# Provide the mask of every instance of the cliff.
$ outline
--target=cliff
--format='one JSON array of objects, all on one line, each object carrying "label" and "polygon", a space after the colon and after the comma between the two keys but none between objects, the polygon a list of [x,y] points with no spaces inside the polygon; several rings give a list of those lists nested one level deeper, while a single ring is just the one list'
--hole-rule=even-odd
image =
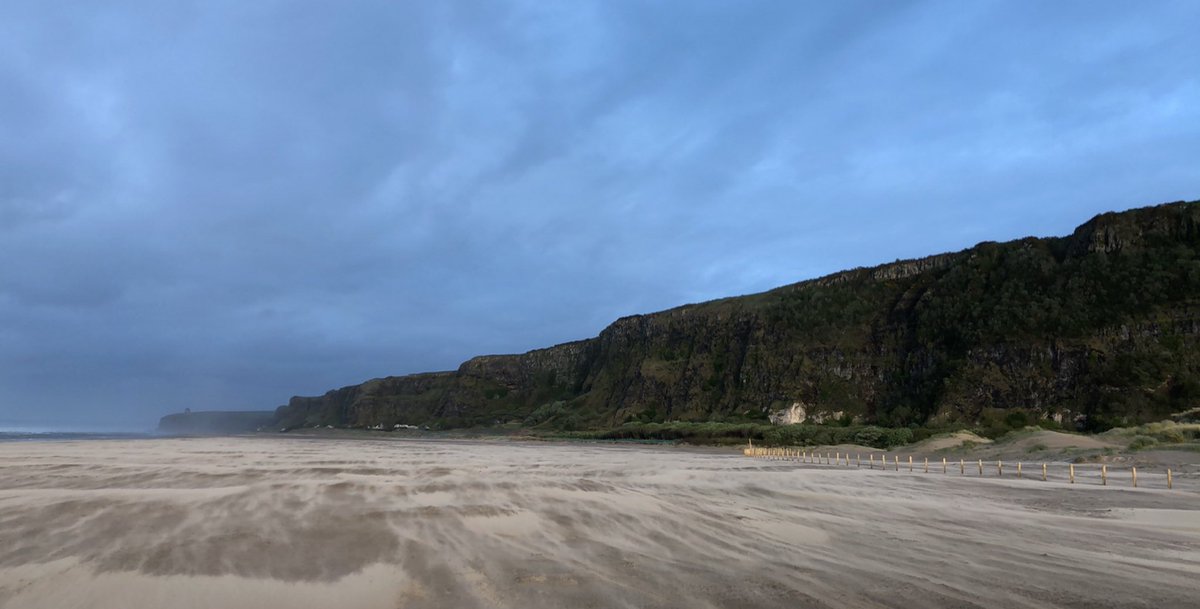
[{"label": "cliff", "polygon": [[287,426],[335,425],[390,428],[397,424],[451,427],[513,423],[569,429],[612,426],[631,421],[854,420],[896,426],[1017,416],[1018,420],[1051,419],[1088,428],[1159,419],[1200,402],[1200,228],[1200,202],[1181,202],[1097,216],[1066,237],[983,243],[964,251],[852,270],[768,291],[619,319],[596,337],[517,355],[476,357],[455,371],[377,379],[310,398],[298,397],[276,411],[277,424]]},{"label": "cliff", "polygon": [[275,413],[271,411],[189,411],[164,416],[160,420],[157,430],[163,433],[183,435],[213,435],[252,432],[260,428],[268,428],[274,425]]}]

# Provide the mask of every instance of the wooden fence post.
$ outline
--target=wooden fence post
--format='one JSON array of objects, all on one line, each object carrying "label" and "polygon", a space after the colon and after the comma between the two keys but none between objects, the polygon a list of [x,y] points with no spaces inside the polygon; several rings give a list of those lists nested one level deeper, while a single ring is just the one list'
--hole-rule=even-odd
[{"label": "wooden fence post", "polygon": [[1047,481],[1047,464],[1043,463],[1042,468],[1042,479],[1043,481]]},{"label": "wooden fence post", "polygon": [[1017,477],[1019,480],[1022,476],[1022,463],[1018,461],[1017,472]]},{"label": "wooden fence post", "polygon": [[960,476],[965,474],[965,459],[960,458]]},{"label": "wooden fence post", "polygon": [[894,458],[895,466],[895,471],[899,471],[900,467],[899,457],[897,454]]},{"label": "wooden fence post", "polygon": [[1002,477],[1002,462],[1003,461],[999,460],[997,461],[998,477]]},{"label": "wooden fence post", "polygon": [[874,469],[874,454],[870,452],[869,457],[869,469]]},{"label": "wooden fence post", "polygon": [[928,474],[929,472],[929,464],[928,459],[926,456],[924,459],[924,473]]},{"label": "wooden fence post", "polygon": [[913,470],[913,457],[910,455],[908,458],[909,472],[911,473]]},{"label": "wooden fence post", "polygon": [[943,456],[943,474],[947,474],[947,458]]},{"label": "wooden fence post", "polygon": [[1107,466],[1106,464],[1102,464],[1102,485],[1107,485]]},{"label": "wooden fence post", "polygon": [[1170,469],[1168,467],[1167,472],[1167,485],[1168,489],[1172,489],[1173,487],[1172,473]]},{"label": "wooden fence post", "polygon": [[1069,469],[1070,484],[1074,484],[1075,482],[1075,469],[1074,464],[1070,464]]},{"label": "wooden fence post", "polygon": [[856,453],[856,466],[861,469],[861,453]]},{"label": "wooden fence post", "polygon": [[981,458],[978,462],[979,475],[982,476],[983,474],[983,464]]},{"label": "wooden fence post", "polygon": [[1132,479],[1132,484],[1135,489],[1138,486],[1137,481],[1137,471],[1136,466],[1131,467]]}]

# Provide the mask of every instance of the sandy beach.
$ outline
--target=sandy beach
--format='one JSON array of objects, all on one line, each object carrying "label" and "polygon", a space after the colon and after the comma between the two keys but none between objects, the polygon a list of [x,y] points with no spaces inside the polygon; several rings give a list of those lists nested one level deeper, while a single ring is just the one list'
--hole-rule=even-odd
[{"label": "sandy beach", "polygon": [[232,608],[577,607],[1022,607],[1194,607],[1200,594],[1200,496],[1193,478],[1184,478],[1170,491],[1152,484],[1137,488],[843,468],[747,458],[730,450],[541,443],[269,438],[0,443],[0,607],[15,609],[214,607]]}]

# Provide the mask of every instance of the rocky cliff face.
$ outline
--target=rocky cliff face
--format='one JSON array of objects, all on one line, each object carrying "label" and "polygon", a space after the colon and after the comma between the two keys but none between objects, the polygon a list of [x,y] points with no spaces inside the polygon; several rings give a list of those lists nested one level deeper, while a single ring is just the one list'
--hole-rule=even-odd
[{"label": "rocky cliff face", "polygon": [[791,422],[845,419],[893,425],[958,420],[973,422],[1011,412],[1091,426],[1161,418],[1200,399],[1200,202],[1171,204],[1097,216],[1067,237],[981,244],[966,251],[839,273],[766,292],[618,319],[597,337],[518,355],[476,357],[450,372],[378,379],[313,398],[296,398],[276,412],[280,425],[368,425],[418,424],[446,427],[514,422],[570,428],[609,426],[631,421],[696,420],[774,420]]}]

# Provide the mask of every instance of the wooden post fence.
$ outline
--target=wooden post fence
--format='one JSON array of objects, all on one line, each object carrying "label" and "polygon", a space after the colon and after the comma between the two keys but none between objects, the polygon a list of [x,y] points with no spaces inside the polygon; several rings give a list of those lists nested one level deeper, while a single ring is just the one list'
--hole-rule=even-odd
[{"label": "wooden post fence", "polygon": [[[843,453],[839,451],[821,453],[805,449],[786,447],[769,447],[755,446],[751,438],[743,450],[744,456],[769,460],[795,461],[805,463],[831,465],[848,468],[852,467],[849,452]],[[1133,488],[1140,488],[1137,467],[1130,466],[1130,480]],[[1108,464],[1102,463],[1100,469],[1101,485],[1108,486]],[[1076,484],[1076,470],[1075,463],[1068,463],[1068,480],[1070,484]],[[1166,489],[1173,489],[1174,473],[1172,469],[1166,468]],[[1024,462],[1018,461],[1016,467],[1016,479],[1024,479]],[[930,457],[922,457],[922,472],[926,474],[930,473]],[[1041,463],[1041,481],[1048,482],[1048,463]],[[888,467],[887,453],[882,453],[879,461],[881,470],[887,471]],[[892,460],[894,471],[900,471],[901,465],[900,455],[895,454]],[[915,472],[915,457],[908,454],[908,472]],[[868,453],[868,467],[873,470],[876,464],[875,453]],[[853,467],[862,468],[862,456],[860,452],[855,454]],[[997,459],[996,464],[997,476],[1003,478],[1003,460]],[[985,476],[983,459],[977,459],[977,466],[980,477]],[[959,462],[960,476],[965,475],[965,458],[960,458]],[[948,458],[942,457],[942,474],[948,473]]]}]

